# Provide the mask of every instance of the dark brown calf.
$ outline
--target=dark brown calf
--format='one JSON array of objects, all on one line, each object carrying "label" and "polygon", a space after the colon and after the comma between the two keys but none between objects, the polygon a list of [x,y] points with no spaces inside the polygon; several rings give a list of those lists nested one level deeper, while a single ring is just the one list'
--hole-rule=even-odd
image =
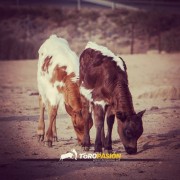
[{"label": "dark brown calf", "polygon": [[[87,47],[83,52],[80,57],[80,90],[82,95],[83,108],[82,113],[86,123],[85,128],[85,134],[83,142],[83,146],[88,147],[90,146],[90,139],[88,127],[89,121],[91,118],[91,112],[95,113],[94,114],[94,118],[96,130],[95,148],[95,152],[102,152],[102,148],[104,145],[105,150],[112,151],[112,141],[111,136],[115,117],[117,118],[118,126],[118,132],[125,149],[128,154],[133,154],[137,152],[137,141],[143,132],[142,117],[145,111],[142,111],[136,114],[133,106],[131,94],[128,87],[128,81],[126,69],[126,66],[123,60],[117,57],[110,51],[106,48],[102,46],[99,46],[94,43],[88,43]],[[107,134],[105,139],[100,136],[103,135],[105,114],[106,115],[108,128]]]}]

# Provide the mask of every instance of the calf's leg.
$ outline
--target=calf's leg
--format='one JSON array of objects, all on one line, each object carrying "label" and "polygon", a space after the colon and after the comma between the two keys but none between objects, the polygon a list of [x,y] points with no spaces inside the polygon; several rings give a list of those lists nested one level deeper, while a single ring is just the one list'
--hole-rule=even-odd
[{"label": "calf's leg", "polygon": [[101,136],[103,132],[104,124],[104,118],[105,114],[103,109],[102,106],[98,105],[94,105],[94,116],[95,122],[96,132],[95,147],[95,152],[102,152],[102,141]]},{"label": "calf's leg", "polygon": [[83,96],[81,97],[82,107],[82,116],[84,120],[84,136],[82,141],[82,145],[84,148],[84,150],[88,151],[90,146],[90,137],[89,133],[90,127],[89,129],[90,125],[91,121],[92,121],[91,114],[89,111],[89,101],[85,98]]},{"label": "calf's leg", "polygon": [[90,142],[89,127],[89,123],[91,118],[91,114],[88,112],[87,111],[85,117],[87,117],[83,120],[85,120],[84,129],[84,135],[82,143],[82,145],[84,148],[84,150],[88,151],[90,147]]},{"label": "calf's leg", "polygon": [[103,126],[101,133],[102,148],[103,146],[104,148],[105,142],[105,135],[104,128]]},{"label": "calf's leg", "polygon": [[50,147],[52,146],[52,142],[54,137],[53,130],[54,128],[52,127],[56,125],[55,123],[57,114],[58,106],[56,105],[57,106],[53,106],[49,104],[48,107],[49,122],[49,126],[46,133],[46,141],[48,146]]},{"label": "calf's leg", "polygon": [[40,114],[38,122],[38,127],[37,131],[38,137],[38,141],[43,141],[44,140],[45,128],[44,116],[45,106],[43,102],[42,103],[42,98],[43,97],[39,96],[39,100]]},{"label": "calf's leg", "polygon": [[112,152],[112,131],[114,122],[115,116],[111,111],[108,111],[107,114],[107,123],[108,129],[107,134],[105,140],[105,150],[109,152],[109,153]]},{"label": "calf's leg", "polygon": [[53,131],[53,141],[56,142],[58,141],[57,132],[56,123],[56,119],[55,117],[53,124],[52,133]]}]

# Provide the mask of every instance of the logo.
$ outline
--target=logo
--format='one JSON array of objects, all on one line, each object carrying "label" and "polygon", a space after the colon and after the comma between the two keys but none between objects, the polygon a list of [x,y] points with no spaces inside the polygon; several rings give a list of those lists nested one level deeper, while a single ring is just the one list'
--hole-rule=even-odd
[{"label": "logo", "polygon": [[79,159],[90,160],[88,159],[95,160],[108,160],[106,159],[113,160],[120,160],[122,157],[123,156],[119,153],[79,153],[79,157],[77,151],[75,149],[71,149],[71,151],[61,155],[60,158],[60,160],[69,159],[75,159],[75,160]]},{"label": "logo", "polygon": [[80,155],[79,153],[80,159],[96,159],[96,160],[111,159],[112,160],[121,159],[121,154],[119,153],[81,153]]},{"label": "logo", "polygon": [[71,152],[65,153],[67,154],[63,154],[60,156],[60,160],[62,160],[70,158],[72,159],[74,157],[75,160],[77,160],[77,153],[75,149],[71,149]]}]

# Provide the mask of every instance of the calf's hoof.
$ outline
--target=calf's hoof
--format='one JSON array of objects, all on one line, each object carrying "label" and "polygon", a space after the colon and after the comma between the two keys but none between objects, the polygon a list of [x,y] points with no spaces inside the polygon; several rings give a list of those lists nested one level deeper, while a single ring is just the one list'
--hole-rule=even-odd
[{"label": "calf's hoof", "polygon": [[94,150],[94,152],[98,152],[102,153],[102,147],[98,146],[96,146]]},{"label": "calf's hoof", "polygon": [[52,147],[52,141],[46,141],[45,144],[46,146],[51,147]]},{"label": "calf's hoof", "polygon": [[84,149],[84,151],[89,151],[90,147],[85,146]]},{"label": "calf's hoof", "polygon": [[104,149],[104,153],[110,154],[114,151],[112,149]]},{"label": "calf's hoof", "polygon": [[85,151],[89,151],[90,147],[90,142],[86,143],[82,142],[82,144],[81,144],[84,150]]},{"label": "calf's hoof", "polygon": [[38,135],[38,142],[42,142],[44,139],[44,135]]},{"label": "calf's hoof", "polygon": [[81,144],[83,148],[84,151],[89,151],[90,147],[90,143],[89,142],[87,143],[83,143]]},{"label": "calf's hoof", "polygon": [[53,142],[58,142],[59,141],[57,136],[54,136],[53,138]]},{"label": "calf's hoof", "polygon": [[82,142],[81,144],[81,141],[78,141],[77,144],[79,146],[81,146]]},{"label": "calf's hoof", "polygon": [[94,153],[102,153],[102,150],[94,150]]}]

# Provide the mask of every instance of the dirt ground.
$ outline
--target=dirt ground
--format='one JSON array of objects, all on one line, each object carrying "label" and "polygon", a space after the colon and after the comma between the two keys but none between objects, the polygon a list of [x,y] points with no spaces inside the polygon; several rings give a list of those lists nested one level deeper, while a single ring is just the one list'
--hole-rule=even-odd
[{"label": "dirt ground", "polygon": [[[12,61],[0,62],[0,159],[0,179],[4,180],[11,179],[53,179],[93,179],[102,180],[111,179],[162,179],[179,179],[180,173],[180,59],[179,61],[180,54],[173,54],[169,55],[165,54],[148,54],[144,55],[122,55],[127,65],[129,78],[129,85],[133,98],[134,106],[137,112],[144,109],[147,110],[143,118],[144,132],[138,142],[138,153],[135,155],[128,155],[125,151],[117,133],[116,127],[114,127],[113,136],[113,147],[114,151],[122,154],[122,159],[115,161],[111,160],[95,161],[59,161],[60,156],[74,148],[79,153],[83,153],[83,149],[77,144],[74,131],[69,117],[65,114],[59,113],[57,121],[57,125],[59,142],[55,142],[52,148],[48,148],[44,143],[38,143],[36,134],[38,115],[39,112],[38,103],[36,76],[37,70],[37,60],[21,61]],[[90,152],[93,152],[93,145],[95,137],[95,128],[90,129],[92,145]],[[48,123],[46,115],[46,125]]]}]

